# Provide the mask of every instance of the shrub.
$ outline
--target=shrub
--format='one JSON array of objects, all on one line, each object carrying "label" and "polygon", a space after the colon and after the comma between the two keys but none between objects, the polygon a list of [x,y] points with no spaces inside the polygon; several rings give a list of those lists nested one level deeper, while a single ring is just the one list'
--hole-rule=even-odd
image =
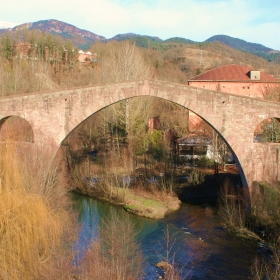
[{"label": "shrub", "polygon": [[255,226],[266,226],[270,224],[280,224],[280,205],[279,207],[280,196],[279,192],[266,182],[260,182],[255,184],[254,191],[252,195],[251,204],[252,204],[251,211],[251,218],[255,224]]},{"label": "shrub", "polygon": [[200,170],[194,169],[192,169],[187,178],[188,183],[193,185],[202,184],[200,183],[204,182],[205,177],[204,172],[203,174]]}]

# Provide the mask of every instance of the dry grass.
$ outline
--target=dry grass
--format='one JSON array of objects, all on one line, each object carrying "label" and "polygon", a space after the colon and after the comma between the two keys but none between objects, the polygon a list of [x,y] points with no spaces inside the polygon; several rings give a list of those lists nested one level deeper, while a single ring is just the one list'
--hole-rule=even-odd
[{"label": "dry grass", "polygon": [[[231,58],[212,51],[203,50],[196,48],[190,48],[186,47],[184,53],[184,54],[187,58],[189,63],[195,65],[202,67],[204,68],[202,69],[209,69],[221,64],[225,61],[226,61],[227,59],[228,63],[232,63],[233,59]],[[200,60],[202,63],[202,65],[199,64]]]},{"label": "dry grass", "polygon": [[[50,173],[45,172],[41,181],[42,185],[38,187],[40,172],[37,172],[37,177],[32,178],[32,173],[27,173],[29,167],[20,160],[13,142],[8,142],[0,146],[0,195],[1,199],[0,210],[0,278],[16,280],[19,279],[59,279],[70,279],[70,252],[65,253],[63,246],[69,236],[67,229],[66,224],[71,222],[68,213],[63,204],[60,207],[56,201],[52,201],[52,196],[48,195],[48,190],[43,190],[40,188],[44,183],[49,182],[44,186],[53,189],[56,184],[55,175],[50,179]],[[29,162],[36,161],[30,153]]]}]

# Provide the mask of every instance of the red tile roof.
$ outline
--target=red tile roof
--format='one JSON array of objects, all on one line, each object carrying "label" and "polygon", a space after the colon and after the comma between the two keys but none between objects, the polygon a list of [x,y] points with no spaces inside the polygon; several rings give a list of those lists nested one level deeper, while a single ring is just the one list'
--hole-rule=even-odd
[{"label": "red tile roof", "polygon": [[[231,64],[233,65],[228,65],[219,67],[208,71],[192,78],[191,77],[190,81],[247,81],[251,80],[250,77],[250,71],[252,70],[250,67],[237,65]],[[277,82],[277,80],[273,76],[263,72],[260,72],[260,80],[253,80],[256,81],[266,81]]]}]

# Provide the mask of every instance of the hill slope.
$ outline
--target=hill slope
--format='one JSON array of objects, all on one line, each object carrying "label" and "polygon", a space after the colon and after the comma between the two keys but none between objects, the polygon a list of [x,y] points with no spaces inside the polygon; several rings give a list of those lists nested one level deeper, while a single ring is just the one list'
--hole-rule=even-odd
[{"label": "hill slope", "polygon": [[246,52],[260,56],[270,61],[275,60],[276,57],[280,55],[280,52],[264,46],[260,44],[247,42],[247,41],[232,37],[225,35],[215,35],[206,40],[205,42],[213,42],[218,41],[223,43],[231,47],[241,51]]},{"label": "hill slope", "polygon": [[105,40],[106,38],[86,30],[80,29],[75,26],[58,20],[51,19],[49,20],[42,20],[37,22],[21,24],[13,28],[12,31],[16,31],[24,29],[34,30],[36,29],[48,33],[55,35],[59,35],[65,39],[69,39],[77,46],[81,48],[86,49],[93,43],[100,40]]}]

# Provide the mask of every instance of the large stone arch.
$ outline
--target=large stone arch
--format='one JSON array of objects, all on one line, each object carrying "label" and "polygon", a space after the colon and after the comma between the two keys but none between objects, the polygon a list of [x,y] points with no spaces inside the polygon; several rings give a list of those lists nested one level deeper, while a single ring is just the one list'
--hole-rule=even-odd
[{"label": "large stone arch", "polygon": [[226,141],[234,152],[238,160],[240,167],[244,174],[243,179],[243,184],[251,189],[253,181],[268,180],[279,180],[278,172],[280,160],[279,145],[266,145],[252,142],[254,131],[257,124],[264,118],[270,116],[280,117],[280,103],[266,101],[259,99],[197,88],[185,85],[153,80],[140,81],[119,83],[61,90],[53,92],[49,92],[0,98],[0,119],[8,115],[20,116],[29,122],[34,132],[34,143],[45,141],[56,150],[65,137],[81,122],[97,111],[116,102],[129,98],[139,96],[154,96],[171,101],[189,109],[208,122]]},{"label": "large stone arch", "polygon": [[[235,152],[231,146],[231,145],[219,130],[210,122],[201,115],[199,115],[196,111],[192,111],[194,110],[193,106],[192,109],[191,109],[178,103],[171,100],[163,97],[164,96],[158,97],[157,95],[157,98],[173,102],[191,111],[197,115],[211,127],[219,134],[226,144],[230,149],[234,157],[237,166],[239,170],[240,176],[243,186],[248,187],[248,183],[241,164],[238,157]],[[74,127],[69,132],[61,142],[60,146],[66,138],[78,127],[81,123],[86,121],[95,114],[109,106],[121,101],[135,97],[141,96],[144,97],[155,97],[155,95],[138,95],[131,97],[123,98],[119,100],[115,100],[115,101],[93,112]]]}]

